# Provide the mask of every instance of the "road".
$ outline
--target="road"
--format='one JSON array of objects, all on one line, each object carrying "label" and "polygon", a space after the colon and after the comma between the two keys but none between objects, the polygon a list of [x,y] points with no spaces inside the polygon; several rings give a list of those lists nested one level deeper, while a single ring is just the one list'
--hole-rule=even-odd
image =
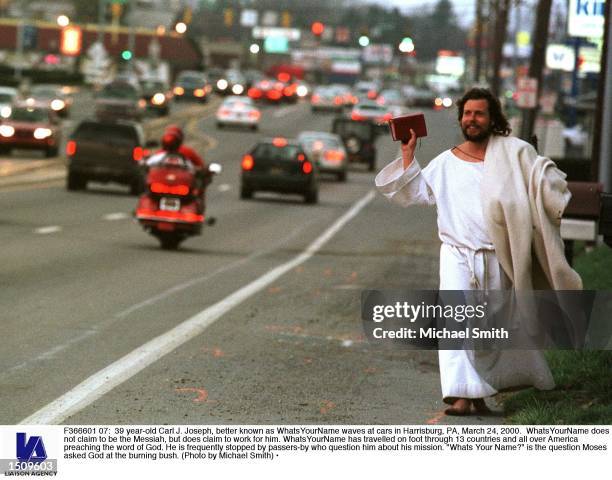
[{"label": "road", "polygon": [[[246,202],[238,197],[240,159],[260,136],[293,136],[302,130],[329,130],[332,116],[311,114],[306,103],[265,110],[261,131],[216,130],[209,107],[188,121],[188,141],[206,150],[206,161],[222,163],[223,171],[208,189],[208,214],[217,217],[217,225],[205,228],[202,236],[188,239],[177,252],[165,251],[130,218],[136,202],[122,186],[91,185],[86,192],[66,192],[62,181],[0,189],[0,243],[3,247],[0,280],[4,346],[0,352],[0,423],[14,424],[25,420],[77,424],[375,424],[502,423],[501,417],[445,418],[440,393],[436,352],[383,349],[364,340],[360,317],[360,292],[367,288],[437,288],[438,248],[434,209],[394,207],[373,191],[374,174],[356,166],[350,171],[346,184],[323,178],[318,205],[305,205],[300,197],[261,194]],[[426,161],[459,140],[453,111],[427,112],[426,118],[431,135],[418,146],[417,157]],[[378,140],[379,168],[395,156],[398,146],[383,136]]]}]

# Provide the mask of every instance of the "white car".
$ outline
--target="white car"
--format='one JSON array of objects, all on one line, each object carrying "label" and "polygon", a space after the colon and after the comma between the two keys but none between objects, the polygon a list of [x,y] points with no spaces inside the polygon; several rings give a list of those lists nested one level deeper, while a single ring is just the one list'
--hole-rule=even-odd
[{"label": "white car", "polygon": [[0,116],[5,119],[11,115],[11,107],[18,97],[18,93],[17,89],[10,87],[0,87]]},{"label": "white car", "polygon": [[222,128],[227,125],[231,125],[248,127],[254,130],[258,129],[261,116],[261,112],[254,104],[252,98],[241,96],[230,96],[223,101],[216,113],[216,123],[218,128]]},{"label": "white car", "polygon": [[348,157],[341,138],[335,134],[326,132],[310,131],[304,131],[299,134],[297,139],[302,145],[309,159],[318,165],[320,172],[335,174],[339,181],[346,181],[348,166]]}]

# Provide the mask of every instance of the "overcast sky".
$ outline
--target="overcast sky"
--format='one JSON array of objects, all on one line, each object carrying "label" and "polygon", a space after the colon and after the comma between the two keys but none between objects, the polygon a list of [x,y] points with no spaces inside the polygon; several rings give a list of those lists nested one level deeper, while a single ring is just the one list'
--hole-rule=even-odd
[{"label": "overcast sky", "polygon": [[[424,6],[431,8],[440,0],[366,0],[372,3],[377,3],[383,6],[397,6],[403,13],[422,12]],[[475,8],[476,0],[451,0],[456,14],[460,24],[463,26],[469,25],[473,20]]]}]

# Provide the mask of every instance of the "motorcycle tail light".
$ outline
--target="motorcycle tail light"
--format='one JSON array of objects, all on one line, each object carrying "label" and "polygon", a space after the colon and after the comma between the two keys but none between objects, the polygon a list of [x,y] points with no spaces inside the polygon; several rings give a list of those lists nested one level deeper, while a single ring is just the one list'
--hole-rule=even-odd
[{"label": "motorcycle tail light", "polygon": [[150,185],[150,189],[152,193],[163,194],[169,194],[173,195],[184,196],[188,195],[190,191],[190,187],[186,185],[169,185],[159,182],[154,182]]},{"label": "motorcycle tail light", "polygon": [[243,170],[248,171],[252,170],[254,166],[254,160],[252,155],[248,154],[243,156],[242,163],[241,165]]},{"label": "motorcycle tail light", "polygon": [[66,153],[68,156],[72,156],[75,155],[77,148],[77,146],[76,141],[72,140],[71,140],[67,142],[66,149]]},{"label": "motorcycle tail light", "polygon": [[313,167],[311,163],[308,161],[304,161],[302,165],[302,169],[303,173],[308,174],[309,174],[313,171]]},{"label": "motorcycle tail light", "polygon": [[133,160],[137,162],[142,160],[144,156],[144,151],[142,147],[138,146],[133,148]]}]

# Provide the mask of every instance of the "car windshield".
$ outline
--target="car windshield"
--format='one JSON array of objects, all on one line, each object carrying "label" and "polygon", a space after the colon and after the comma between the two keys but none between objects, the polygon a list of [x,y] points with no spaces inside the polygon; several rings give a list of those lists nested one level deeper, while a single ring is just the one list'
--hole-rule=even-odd
[{"label": "car windshield", "polygon": [[372,134],[372,128],[369,124],[364,122],[350,121],[339,121],[334,126],[334,132],[342,137],[356,136],[362,139],[369,139]]},{"label": "car windshield", "polygon": [[16,121],[31,122],[44,122],[48,121],[48,111],[44,109],[36,108],[25,108],[19,107],[12,109],[11,114],[9,118]]},{"label": "car windshield", "polygon": [[309,150],[332,149],[336,149],[340,148],[341,144],[335,139],[330,137],[324,136],[308,136],[301,138],[301,140],[305,147]]},{"label": "car windshield", "polygon": [[138,142],[138,137],[135,129],[127,125],[98,123],[94,122],[85,122],[80,124],[71,137],[77,140],[94,141],[109,141],[113,143],[132,144]]},{"label": "car windshield", "polygon": [[270,143],[261,143],[255,148],[254,155],[255,159],[262,158],[272,160],[295,161],[298,153],[299,153],[299,147],[295,145],[287,145],[283,147],[278,147]]},{"label": "car windshield", "polygon": [[0,103],[10,103],[13,101],[14,97],[14,95],[0,93]]},{"label": "car windshield", "polygon": [[135,88],[130,85],[125,84],[121,85],[109,85],[104,88],[100,96],[104,98],[123,99],[133,99],[137,98],[137,92]]},{"label": "car windshield", "polygon": [[47,87],[34,87],[31,91],[32,96],[38,97],[41,98],[57,98],[59,95],[56,89],[51,88]]},{"label": "car windshield", "polygon": [[163,82],[151,81],[146,81],[142,83],[142,85],[143,89],[149,91],[155,90],[158,91],[162,91],[166,89],[164,84]]},{"label": "car windshield", "polygon": [[373,104],[362,104],[358,106],[359,110],[373,112],[378,113],[380,112],[385,113],[386,109],[383,107]]}]

